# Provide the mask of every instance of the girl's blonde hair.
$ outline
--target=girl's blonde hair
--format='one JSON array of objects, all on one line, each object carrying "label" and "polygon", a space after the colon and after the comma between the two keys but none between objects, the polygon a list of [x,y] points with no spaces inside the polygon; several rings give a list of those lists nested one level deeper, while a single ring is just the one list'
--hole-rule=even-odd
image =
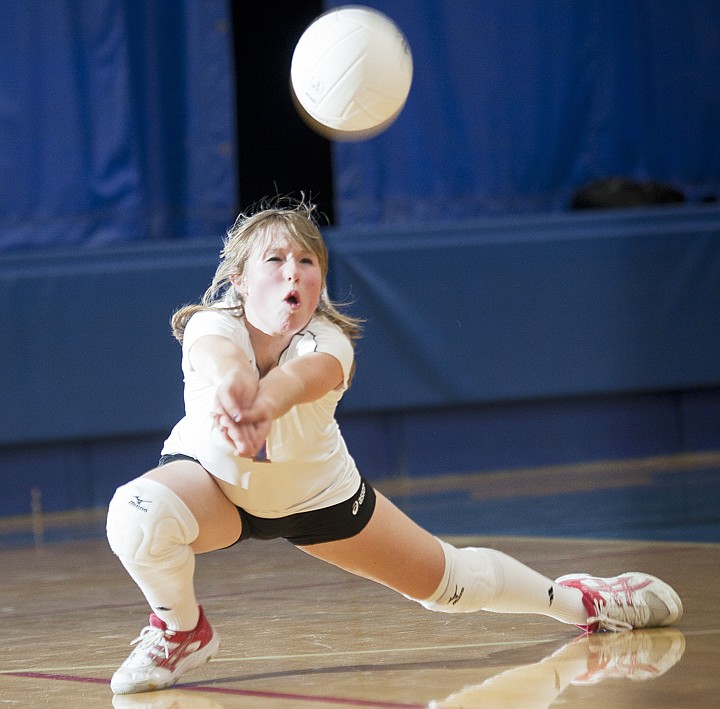
[{"label": "girl's blonde hair", "polygon": [[222,309],[240,317],[244,312],[242,296],[231,285],[231,277],[242,279],[251,254],[263,239],[268,240],[272,237],[272,228],[281,228],[288,237],[300,247],[316,255],[320,266],[323,280],[320,298],[316,312],[336,325],[354,342],[361,334],[361,320],[342,313],[330,299],[327,293],[326,279],[328,270],[328,254],[327,247],[317,224],[316,206],[304,199],[277,198],[272,203],[264,202],[253,212],[240,214],[227,234],[220,254],[221,260],[211,283],[199,304],[193,304],[182,307],[172,316],[171,325],[174,336],[181,342],[187,322],[195,312],[212,307]]}]

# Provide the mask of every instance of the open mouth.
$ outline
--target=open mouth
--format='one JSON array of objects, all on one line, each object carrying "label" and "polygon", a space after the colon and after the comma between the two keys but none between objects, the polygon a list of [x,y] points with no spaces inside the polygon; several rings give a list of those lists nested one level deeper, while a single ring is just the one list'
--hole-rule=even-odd
[{"label": "open mouth", "polygon": [[297,291],[292,291],[285,297],[284,301],[293,308],[299,307],[300,303],[299,295],[298,295]]}]

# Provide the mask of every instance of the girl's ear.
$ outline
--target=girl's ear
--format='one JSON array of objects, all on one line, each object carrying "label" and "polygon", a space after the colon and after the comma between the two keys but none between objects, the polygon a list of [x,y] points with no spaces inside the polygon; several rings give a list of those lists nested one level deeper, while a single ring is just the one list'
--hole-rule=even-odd
[{"label": "girl's ear", "polygon": [[245,286],[245,279],[242,275],[238,274],[232,274],[229,279],[231,283],[239,293],[244,295],[246,291]]}]

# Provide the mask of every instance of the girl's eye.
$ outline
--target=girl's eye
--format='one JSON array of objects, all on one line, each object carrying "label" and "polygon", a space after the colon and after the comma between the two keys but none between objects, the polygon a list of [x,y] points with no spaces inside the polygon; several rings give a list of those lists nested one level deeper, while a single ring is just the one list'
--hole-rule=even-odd
[{"label": "girl's eye", "polygon": [[301,261],[302,263],[307,264],[313,265],[314,263],[313,259],[310,257],[304,257]]}]

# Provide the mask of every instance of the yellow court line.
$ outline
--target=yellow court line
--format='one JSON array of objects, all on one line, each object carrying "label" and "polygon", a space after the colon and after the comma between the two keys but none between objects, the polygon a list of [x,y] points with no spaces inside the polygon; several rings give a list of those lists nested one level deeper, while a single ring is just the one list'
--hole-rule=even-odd
[{"label": "yellow court line", "polygon": [[672,475],[708,467],[715,468],[720,466],[720,451],[697,452],[624,459],[611,459],[542,466],[444,474],[427,477],[403,476],[376,481],[375,486],[387,496],[421,495],[442,492],[466,491],[481,499],[515,497],[519,494],[541,496],[563,492],[582,492],[588,489],[601,489],[639,485],[652,485],[652,475],[662,473]]}]

